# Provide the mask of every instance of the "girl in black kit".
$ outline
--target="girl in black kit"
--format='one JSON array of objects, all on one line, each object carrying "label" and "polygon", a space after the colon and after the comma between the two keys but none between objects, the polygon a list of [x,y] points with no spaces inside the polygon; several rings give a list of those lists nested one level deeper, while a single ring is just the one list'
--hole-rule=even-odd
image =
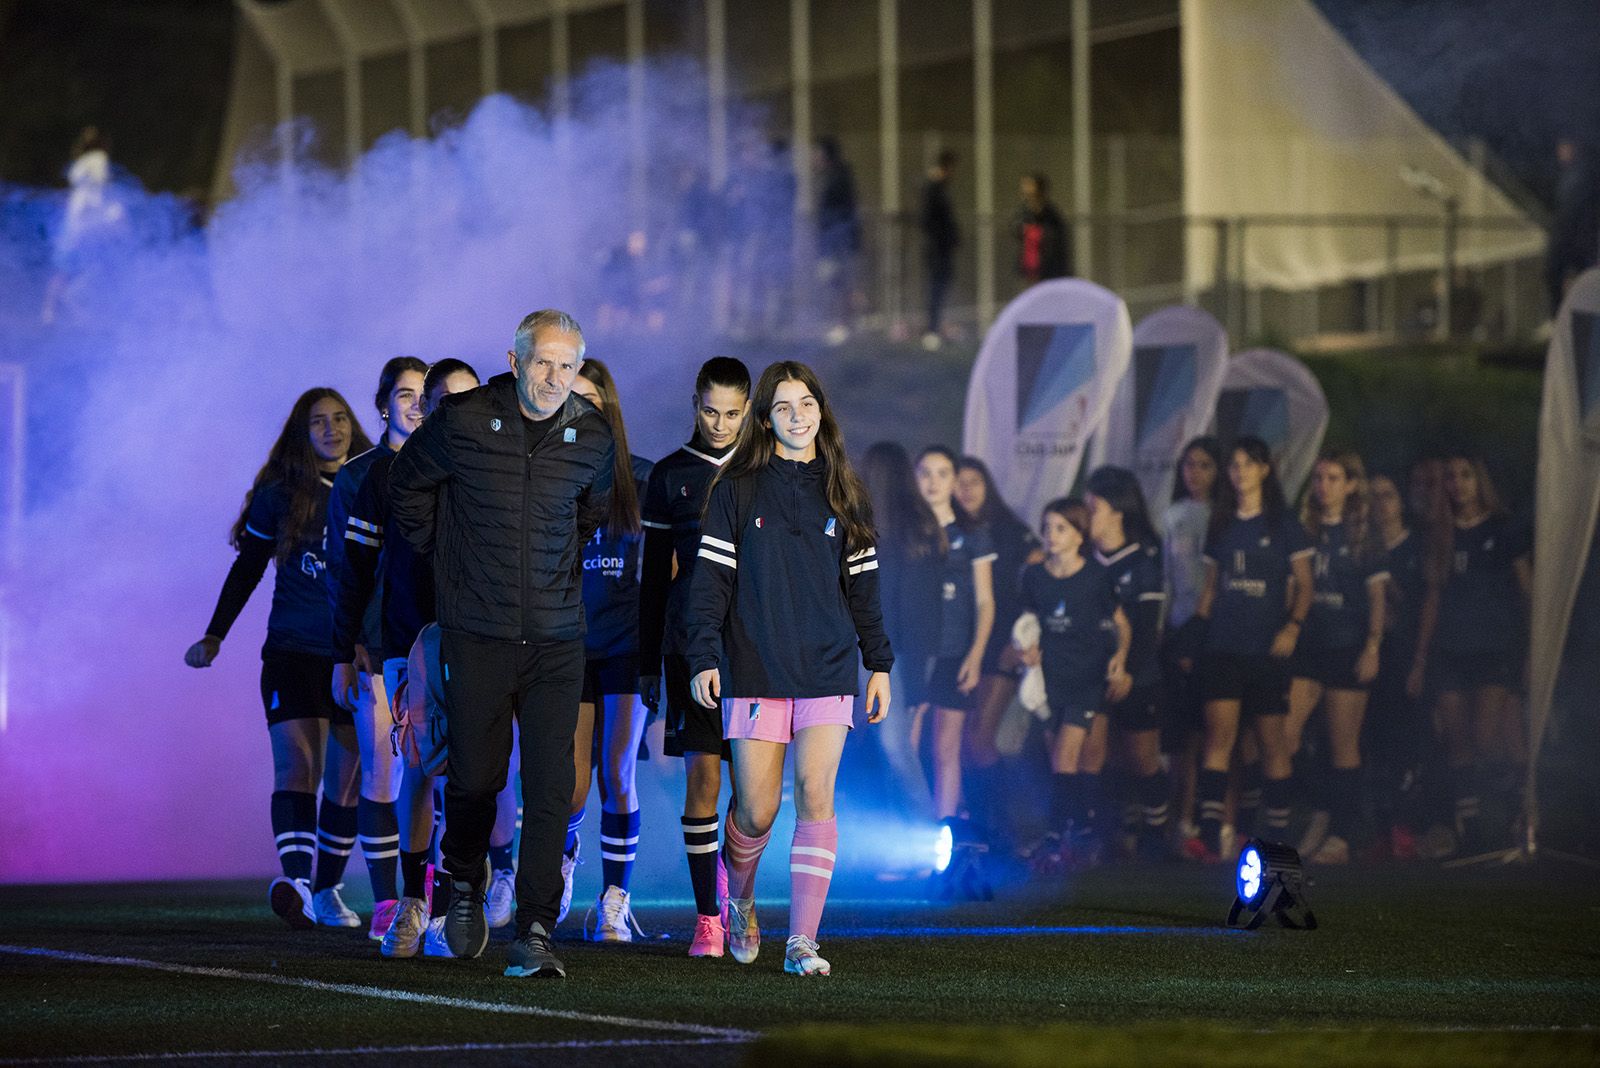
[{"label": "girl in black kit", "polygon": [[1291,756],[1284,726],[1290,662],[1306,620],[1313,594],[1312,547],[1302,525],[1288,511],[1268,446],[1260,438],[1244,437],[1232,445],[1222,499],[1212,515],[1205,547],[1206,579],[1191,627],[1202,631],[1200,661],[1205,724],[1201,769],[1197,784],[1200,835],[1184,846],[1189,856],[1208,863],[1219,862],[1228,772],[1242,717],[1253,721],[1263,760],[1266,835],[1282,836],[1290,817]]},{"label": "girl in black kit", "polygon": [[1503,509],[1483,461],[1458,455],[1446,459],[1444,484],[1449,516],[1431,531],[1428,559],[1429,592],[1423,607],[1417,651],[1409,686],[1420,693],[1425,676],[1430,690],[1437,695],[1436,720],[1443,740],[1456,803],[1456,828],[1463,850],[1470,851],[1491,845],[1483,827],[1482,797],[1492,790],[1510,795],[1517,784],[1506,782],[1501,740],[1511,691],[1520,685],[1526,668],[1528,604],[1531,585],[1530,534]]},{"label": "girl in black kit", "polygon": [[892,657],[879,606],[878,569],[871,501],[847,459],[841,434],[813,372],[803,364],[786,360],[768,367],[759,381],[733,457],[711,486],[690,602],[689,652],[694,698],[709,709],[720,700],[725,734],[731,743],[735,791],[725,828],[724,856],[728,875],[728,945],[737,962],[751,963],[760,948],[754,904],[754,877],[781,800],[785,754],[792,742],[795,752],[794,790],[797,820],[790,856],[791,908],[784,972],[802,976],[829,975],[831,965],[818,954],[817,933],[838,850],[832,792],[845,740],[852,726],[859,663],[871,673],[866,690],[867,720],[878,723],[888,711]]},{"label": "girl in black kit", "polygon": [[[271,884],[268,902],[291,927],[333,926],[360,927],[360,921],[337,894],[342,874],[356,840],[356,802],[359,789],[359,759],[352,716],[333,701],[328,681],[333,676],[332,614],[324,583],[327,504],[333,478],[347,457],[372,446],[339,392],[322,386],[300,395],[244,502],[229,539],[239,555],[230,569],[204,637],[189,648],[184,659],[191,668],[210,667],[232,625],[271,562],[277,567],[263,660],[261,691],[275,763],[271,818],[283,875]],[[324,790],[320,813],[316,802],[319,779]]]},{"label": "girl in black kit", "polygon": [[1018,644],[1024,664],[1041,666],[1054,735],[1050,748],[1054,787],[1051,822],[1054,828],[1035,854],[1052,864],[1071,862],[1070,834],[1082,832],[1094,803],[1083,765],[1084,752],[1091,744],[1104,751],[1107,725],[1103,709],[1128,697],[1133,681],[1124,670],[1132,633],[1108,571],[1086,555],[1090,515],[1081,501],[1065,497],[1046,505],[1040,523],[1047,559],[1024,570],[1019,585],[1019,608],[1037,618],[1038,642]]},{"label": "girl in black kit", "polygon": [[[597,760],[602,807],[601,836],[603,890],[592,913],[596,923],[585,922],[585,935],[595,941],[630,942],[635,930],[629,891],[640,826],[635,777],[638,753],[645,729],[647,709],[639,694],[639,577],[643,529],[640,523],[640,504],[652,464],[629,453],[618,391],[607,365],[592,357],[585,360],[574,383],[574,392],[593,403],[609,421],[616,447],[614,480],[609,516],[584,548],[583,596],[587,621],[585,682],[575,739],[576,779],[572,814],[580,818],[586,805],[592,766]],[[570,864],[567,885],[570,896]]]},{"label": "girl in black kit", "polygon": [[1360,738],[1370,689],[1380,669],[1386,605],[1387,565],[1370,513],[1365,468],[1359,456],[1346,450],[1325,453],[1316,463],[1300,519],[1315,547],[1313,600],[1293,661],[1286,732],[1291,754],[1297,754],[1306,723],[1319,702],[1324,703],[1329,744],[1325,799],[1329,819],[1323,841],[1313,835],[1299,845],[1307,861],[1328,864],[1348,863],[1351,840],[1362,817]]}]

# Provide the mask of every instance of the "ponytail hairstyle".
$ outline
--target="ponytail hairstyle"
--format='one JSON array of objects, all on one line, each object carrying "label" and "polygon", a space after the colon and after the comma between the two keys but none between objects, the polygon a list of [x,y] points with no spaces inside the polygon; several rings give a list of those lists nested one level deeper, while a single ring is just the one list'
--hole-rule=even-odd
[{"label": "ponytail hairstyle", "polygon": [[602,414],[609,424],[614,442],[614,471],[609,513],[606,523],[606,531],[609,537],[638,536],[642,531],[640,505],[619,397],[614,379],[605,363],[598,358],[588,357],[580,366],[578,373],[597,388],[602,400]]},{"label": "ponytail hairstyle", "polygon": [[1079,533],[1083,543],[1079,553],[1086,556],[1091,546],[1089,534],[1089,510],[1081,498],[1068,496],[1054,499],[1045,505],[1041,513],[1041,527],[1043,516],[1054,514],[1059,516]]},{"label": "ponytail hairstyle", "polygon": [[751,377],[745,364],[737,358],[722,356],[709,359],[702,365],[697,374],[694,387],[697,397],[715,386],[732,388],[748,397],[751,389]]},{"label": "ponytail hairstyle", "polygon": [[[1260,437],[1246,436],[1233,441],[1226,454],[1230,460],[1235,453],[1242,452],[1255,463],[1269,466],[1261,487],[1262,514],[1266,521],[1269,529],[1276,529],[1287,510],[1287,506],[1275,463],[1268,445]],[[1210,517],[1208,536],[1214,538],[1219,536],[1234,519],[1239,506],[1238,496],[1226,467],[1219,467],[1218,483],[1222,489]]]},{"label": "ponytail hairstyle", "polygon": [[863,458],[860,473],[874,505],[880,539],[904,549],[909,558],[920,559],[935,555],[942,557],[948,554],[947,535],[918,490],[913,466],[907,451],[896,441],[880,441],[870,446]]},{"label": "ponytail hairstyle", "polygon": [[838,423],[813,370],[799,361],[779,361],[765,368],[754,391],[749,412],[741,427],[729,460],[719,470],[708,489],[707,502],[719,481],[754,476],[771,464],[777,447],[770,414],[777,387],[788,380],[801,383],[818,402],[820,424],[815,440],[818,456],[826,466],[826,497],[844,530],[848,553],[861,552],[875,544],[872,502],[862,481],[850,464]]},{"label": "ponytail hairstyle", "polygon": [[[1325,449],[1315,462],[1338,464],[1353,487],[1346,499],[1342,514],[1346,543],[1356,563],[1364,564],[1380,552],[1375,531],[1377,526],[1372,517],[1370,487],[1363,460],[1354,450]],[[1307,489],[1301,508],[1300,517],[1306,533],[1315,541],[1321,530],[1322,502],[1318,499],[1314,484]]]},{"label": "ponytail hairstyle", "polygon": [[1109,507],[1122,515],[1123,531],[1128,543],[1146,546],[1159,545],[1137,477],[1125,467],[1103,466],[1092,471],[1085,483],[1085,491],[1105,501]]},{"label": "ponytail hairstyle", "polygon": [[287,512],[277,532],[275,554],[278,565],[283,565],[313,532],[326,526],[326,510],[319,488],[320,479],[319,460],[311,444],[310,423],[312,409],[317,402],[331,398],[342,406],[349,420],[351,437],[348,455],[355,455],[373,448],[371,443],[347,402],[338,391],[329,387],[316,387],[305,392],[297,399],[264,464],[257,473],[240,511],[230,530],[229,543],[237,550],[244,544],[248,514],[255,494],[270,483],[280,482],[288,498]]}]

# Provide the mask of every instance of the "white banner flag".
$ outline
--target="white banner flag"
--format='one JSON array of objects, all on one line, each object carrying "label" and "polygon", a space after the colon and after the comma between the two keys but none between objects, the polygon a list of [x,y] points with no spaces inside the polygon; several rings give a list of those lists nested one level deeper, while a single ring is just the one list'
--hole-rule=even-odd
[{"label": "white banner flag", "polygon": [[1303,363],[1289,355],[1273,349],[1254,349],[1234,355],[1228,363],[1217,405],[1213,431],[1227,449],[1229,442],[1245,435],[1263,439],[1271,451],[1283,490],[1291,505],[1311,471],[1329,423],[1329,408],[1319,382]]},{"label": "white banner flag", "polygon": [[1059,279],[1037,284],[1008,304],[988,332],[970,379],[965,412],[964,451],[982,459],[989,467],[1005,500],[1031,525],[1049,500],[1069,492],[1078,474],[1088,442],[1105,417],[1112,396],[1130,361],[1132,331],[1126,305],[1110,291],[1080,279]]},{"label": "white banner flag", "polygon": [[1170,495],[1180,450],[1187,441],[1206,432],[1212,421],[1227,362],[1228,342],[1226,331],[1216,319],[1202,309],[1181,305],[1164,308],[1143,319],[1134,330],[1131,366],[1115,392],[1104,426],[1094,439],[1092,465],[1112,464],[1135,472],[1153,518],[1160,515]]}]

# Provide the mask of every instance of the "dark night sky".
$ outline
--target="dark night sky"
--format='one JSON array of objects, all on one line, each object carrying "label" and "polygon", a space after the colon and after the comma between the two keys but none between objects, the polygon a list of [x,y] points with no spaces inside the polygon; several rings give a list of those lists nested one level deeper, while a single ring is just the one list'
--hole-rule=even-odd
[{"label": "dark night sky", "polygon": [[[227,0],[0,0],[0,179],[34,185],[58,185],[72,139],[83,124],[96,121],[113,133],[115,157],[154,189],[173,191],[208,189],[226,103],[235,9]],[[1547,202],[1553,181],[1553,142],[1561,135],[1600,141],[1600,4],[1593,0],[1317,0],[1318,5],[1367,60],[1406,97],[1422,116],[1449,137],[1482,136],[1526,189]]]}]

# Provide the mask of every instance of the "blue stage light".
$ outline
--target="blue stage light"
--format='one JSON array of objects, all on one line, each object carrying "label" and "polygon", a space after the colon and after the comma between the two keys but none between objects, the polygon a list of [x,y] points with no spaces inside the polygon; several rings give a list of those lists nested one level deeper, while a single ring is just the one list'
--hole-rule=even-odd
[{"label": "blue stage light", "polygon": [[1228,926],[1254,930],[1269,916],[1275,917],[1282,926],[1297,929],[1316,929],[1317,921],[1306,899],[1304,874],[1299,854],[1289,846],[1260,839],[1250,839],[1241,850],[1235,869],[1236,896],[1227,918]]},{"label": "blue stage light", "polygon": [[937,874],[942,874],[947,870],[952,859],[954,848],[954,836],[951,826],[947,823],[943,823],[939,826],[934,848],[933,871]]},{"label": "blue stage light", "polygon": [[1259,850],[1253,845],[1247,845],[1240,856],[1236,875],[1237,897],[1248,904],[1256,901],[1260,894],[1262,886],[1263,865]]}]

